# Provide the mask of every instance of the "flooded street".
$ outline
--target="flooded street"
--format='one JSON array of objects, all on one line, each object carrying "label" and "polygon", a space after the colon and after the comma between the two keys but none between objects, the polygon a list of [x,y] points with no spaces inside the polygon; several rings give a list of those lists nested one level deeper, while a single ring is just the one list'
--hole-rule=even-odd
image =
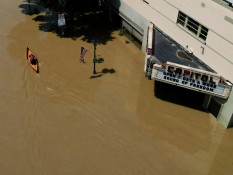
[{"label": "flooded street", "polygon": [[[0,175],[158,175],[165,175],[169,174],[178,175],[233,175],[233,129],[226,129],[207,113],[199,110],[160,99],[154,96],[154,82],[146,79],[143,72],[144,64],[144,55],[138,47],[131,42],[126,44],[127,36],[119,36],[119,31],[113,31],[111,35],[113,39],[104,44],[97,45],[97,55],[101,55],[106,61],[101,64],[96,64],[97,74],[93,74],[93,44],[82,40],[80,36],[76,39],[58,37],[55,33],[39,30],[41,22],[34,20],[38,14],[25,15],[20,7],[28,5],[26,1],[16,0],[1,0],[0,14],[1,18],[0,35],[0,81]],[[40,64],[40,73],[36,74],[28,65],[26,61],[26,50],[27,46],[35,52]],[[86,63],[79,63],[80,49],[81,45],[88,49],[85,57]],[[45,9],[39,13],[45,13]]]}]

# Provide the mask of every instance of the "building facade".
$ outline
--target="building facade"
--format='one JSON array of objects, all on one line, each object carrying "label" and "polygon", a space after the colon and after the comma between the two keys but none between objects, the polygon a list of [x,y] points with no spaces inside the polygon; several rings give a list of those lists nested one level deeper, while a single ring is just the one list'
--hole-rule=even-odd
[{"label": "building facade", "polygon": [[[231,1],[217,0],[147,0],[121,0],[115,1],[105,0],[111,10],[117,12],[122,18],[122,26],[130,32],[142,42],[142,51],[147,55],[148,43],[148,27],[151,23],[170,38],[179,44],[183,49],[192,54],[209,67],[223,79],[228,81],[232,87],[233,77],[233,9]],[[230,91],[229,95],[225,98],[218,97],[207,93],[205,99],[203,102],[203,107],[207,109],[226,128],[233,126],[233,91]],[[146,62],[149,56],[146,55],[145,62],[145,70],[146,68]]]}]

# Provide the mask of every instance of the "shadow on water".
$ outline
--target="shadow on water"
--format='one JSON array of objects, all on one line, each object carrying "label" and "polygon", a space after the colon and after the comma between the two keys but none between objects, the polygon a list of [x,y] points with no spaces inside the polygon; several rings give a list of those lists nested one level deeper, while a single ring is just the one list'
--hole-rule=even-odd
[{"label": "shadow on water", "polygon": [[202,106],[205,94],[194,91],[180,87],[176,86],[161,82],[155,81],[154,82],[154,91],[155,97],[156,97],[165,101],[171,102],[177,104],[184,106],[202,111],[206,111]]},{"label": "shadow on water", "polygon": [[102,71],[103,74],[110,73],[111,74],[117,72],[113,69],[110,69],[104,68]]},{"label": "shadow on water", "polygon": [[[67,0],[64,6],[60,7],[57,1],[50,0],[46,1],[30,0],[25,0],[19,7],[24,15],[35,15],[34,20],[39,23],[39,30],[47,32],[55,33],[58,37],[70,38],[74,40],[80,37],[83,41],[90,42],[95,38],[98,38],[100,44],[105,44],[109,41],[113,40],[112,32],[119,29],[121,23],[120,18],[117,14],[110,11],[110,6],[114,5],[115,10],[120,7],[120,0],[117,0],[112,3],[109,1],[111,5],[106,4],[101,0],[101,4],[98,0],[88,0],[90,1],[82,0]],[[59,29],[57,22],[58,14],[64,11],[66,22],[65,27]]]},{"label": "shadow on water", "polygon": [[40,12],[40,10],[38,10],[38,5],[34,3],[30,3],[32,2],[30,0],[26,0],[22,2],[24,2],[24,4],[22,4],[19,6],[22,10],[21,9],[22,13],[23,13],[27,15],[38,15]]},{"label": "shadow on water", "polygon": [[101,72],[96,72],[96,74],[91,76],[90,79],[102,77],[103,75],[108,73],[111,74],[115,73],[116,71],[113,69],[104,68],[104,70],[103,68]]}]

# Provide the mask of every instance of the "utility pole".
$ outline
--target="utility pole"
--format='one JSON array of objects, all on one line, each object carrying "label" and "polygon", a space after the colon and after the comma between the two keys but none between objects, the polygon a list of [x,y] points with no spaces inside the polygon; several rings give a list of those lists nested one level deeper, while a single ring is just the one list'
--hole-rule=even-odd
[{"label": "utility pole", "polygon": [[28,6],[29,14],[31,14],[31,6],[30,2],[31,4],[30,0],[28,0],[28,4],[29,2]]}]

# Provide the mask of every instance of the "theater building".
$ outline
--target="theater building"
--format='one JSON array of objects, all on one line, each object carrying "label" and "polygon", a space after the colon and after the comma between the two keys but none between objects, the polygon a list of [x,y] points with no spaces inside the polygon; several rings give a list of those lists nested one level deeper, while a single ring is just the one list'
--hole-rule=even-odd
[{"label": "theater building", "polygon": [[145,52],[145,60],[144,73],[149,80],[155,80],[181,87],[200,92],[205,94],[202,106],[209,111],[211,115],[215,117],[224,127],[228,128],[233,126],[233,93],[232,89],[233,77],[233,11],[232,0],[190,0],[186,1],[174,0],[104,0],[106,7],[109,8],[110,13],[117,13],[122,19],[122,27],[127,30],[141,42],[142,51]]}]

